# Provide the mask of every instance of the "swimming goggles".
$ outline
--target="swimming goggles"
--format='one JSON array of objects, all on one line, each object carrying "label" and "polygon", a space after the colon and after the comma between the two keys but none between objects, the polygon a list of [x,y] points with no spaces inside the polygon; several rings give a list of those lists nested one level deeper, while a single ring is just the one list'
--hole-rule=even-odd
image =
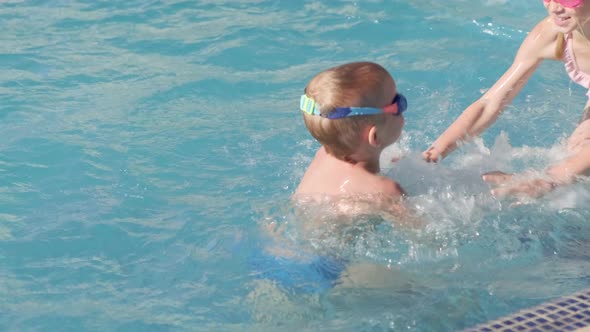
[{"label": "swimming goggles", "polygon": [[550,1],[554,1],[558,3],[562,6],[568,8],[576,8],[581,6],[584,4],[584,0],[543,0],[545,4],[546,3],[549,3]]},{"label": "swimming goggles", "polygon": [[321,114],[319,105],[313,99],[306,96],[305,94],[301,96],[300,103],[300,110],[311,115],[319,115],[331,119],[337,119],[354,116],[366,115],[383,114],[381,113],[391,114],[397,116],[403,113],[407,108],[407,99],[403,95],[398,93],[393,100],[391,104],[382,108],[362,107],[338,107],[328,114]]}]

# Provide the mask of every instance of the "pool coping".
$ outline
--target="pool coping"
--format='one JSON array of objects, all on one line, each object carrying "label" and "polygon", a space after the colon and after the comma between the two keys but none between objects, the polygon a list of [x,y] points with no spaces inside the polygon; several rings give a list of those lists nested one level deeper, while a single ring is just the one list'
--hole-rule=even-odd
[{"label": "pool coping", "polygon": [[590,332],[590,288],[547,302],[534,307],[522,310],[510,315],[481,324],[464,330],[464,332],[530,332],[563,331]]}]

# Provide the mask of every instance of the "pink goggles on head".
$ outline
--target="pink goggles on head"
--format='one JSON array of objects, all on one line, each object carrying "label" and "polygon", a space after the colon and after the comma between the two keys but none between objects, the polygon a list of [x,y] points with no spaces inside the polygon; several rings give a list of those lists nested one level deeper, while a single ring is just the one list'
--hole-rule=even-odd
[{"label": "pink goggles on head", "polygon": [[568,8],[576,8],[581,6],[584,4],[584,0],[543,0],[545,4],[546,3],[549,3],[550,1],[554,1],[558,3],[562,6]]}]

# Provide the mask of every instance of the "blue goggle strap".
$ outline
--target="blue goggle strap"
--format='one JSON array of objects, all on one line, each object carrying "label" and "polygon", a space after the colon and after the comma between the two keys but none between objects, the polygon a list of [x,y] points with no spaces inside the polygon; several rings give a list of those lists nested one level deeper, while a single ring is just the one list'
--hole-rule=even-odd
[{"label": "blue goggle strap", "polygon": [[342,108],[335,108],[335,110],[327,115],[327,118],[332,119],[337,119],[345,117],[365,115],[383,114],[383,110],[379,108],[359,107],[344,107]]},{"label": "blue goggle strap", "polygon": [[[337,108],[332,112],[325,116],[330,119],[335,119],[352,116],[369,115],[380,114],[384,113],[384,108],[359,107],[344,107],[340,108]],[[301,96],[300,103],[300,110],[311,115],[321,115],[320,106],[313,99],[308,97],[305,94]],[[403,113],[407,107],[407,99],[401,94],[397,94],[392,104],[397,104],[398,111],[397,114]]]},{"label": "blue goggle strap", "polygon": [[[357,107],[347,107],[345,108],[336,108],[334,112],[328,114],[327,118],[338,118],[346,116],[367,115],[378,114],[383,113],[383,110],[379,108]],[[313,99],[308,97],[305,94],[301,96],[300,103],[300,110],[311,115],[321,115],[320,106]]]}]

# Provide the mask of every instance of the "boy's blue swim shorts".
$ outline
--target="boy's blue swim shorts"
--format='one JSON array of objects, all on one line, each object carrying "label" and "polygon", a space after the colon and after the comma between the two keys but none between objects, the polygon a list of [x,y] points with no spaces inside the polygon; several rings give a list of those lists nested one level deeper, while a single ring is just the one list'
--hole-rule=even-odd
[{"label": "boy's blue swim shorts", "polygon": [[250,263],[257,278],[272,280],[282,287],[304,293],[320,292],[328,290],[337,284],[339,277],[346,267],[346,263],[338,259],[325,256],[311,255],[303,259],[282,257],[274,256],[261,250],[250,256]]}]

